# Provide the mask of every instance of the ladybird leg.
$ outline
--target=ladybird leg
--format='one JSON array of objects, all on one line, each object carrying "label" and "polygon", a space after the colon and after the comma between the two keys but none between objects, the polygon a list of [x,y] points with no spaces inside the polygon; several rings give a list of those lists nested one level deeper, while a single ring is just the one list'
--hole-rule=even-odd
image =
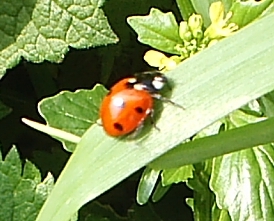
[{"label": "ladybird leg", "polygon": [[[142,121],[141,121],[134,131],[130,134],[129,134],[128,138],[131,139],[133,139],[137,137],[140,133],[144,126],[144,124],[145,120],[144,120]],[[150,120],[150,121],[154,128],[158,130],[159,132],[160,130],[157,126],[155,122],[153,117],[154,113],[153,109],[151,110],[149,110],[148,117]]]},{"label": "ladybird leg", "polygon": [[156,99],[159,100],[163,101],[161,102],[169,103],[184,110],[186,109],[182,106],[174,102],[166,97],[164,97],[160,94],[155,93],[157,94],[152,94],[151,96]]},{"label": "ladybird leg", "polygon": [[158,127],[157,126],[154,120],[154,110],[152,109],[149,115],[150,121],[150,122],[153,126],[154,128],[160,132],[160,128]]},{"label": "ladybird leg", "polygon": [[140,133],[142,129],[144,126],[144,121],[142,121],[136,128],[136,129],[132,132],[126,137],[130,140],[135,139]]}]

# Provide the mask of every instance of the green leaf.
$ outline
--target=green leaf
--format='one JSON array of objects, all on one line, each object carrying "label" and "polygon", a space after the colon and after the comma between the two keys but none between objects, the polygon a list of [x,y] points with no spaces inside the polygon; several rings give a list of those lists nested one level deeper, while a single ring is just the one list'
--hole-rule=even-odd
[{"label": "green leaf", "polygon": [[221,210],[216,206],[214,193],[210,189],[208,185],[211,173],[212,160],[208,160],[204,163],[194,164],[193,176],[192,180],[191,178],[187,181],[187,185],[192,189],[193,189],[194,197],[191,201],[188,200],[189,205],[192,209],[194,213],[195,220],[212,221],[210,220],[226,221],[230,221],[229,215],[226,210]]},{"label": "green leaf", "polygon": [[272,93],[269,93],[259,99],[260,106],[262,107],[264,114],[268,117],[274,117],[274,92],[270,92]]},{"label": "green leaf", "polygon": [[157,182],[160,172],[159,170],[155,170],[148,167],[143,171],[143,172],[142,176],[139,182],[137,194],[137,200],[138,204],[142,205],[148,202],[149,198],[150,197]]},{"label": "green leaf", "polygon": [[216,0],[202,0],[204,1],[196,0],[191,0],[193,6],[197,14],[198,14],[202,15],[204,22],[205,27],[208,27],[211,23],[211,21],[209,15],[209,9],[210,5],[214,2],[216,2]]},{"label": "green leaf", "polygon": [[175,183],[184,182],[188,180],[188,179],[193,177],[193,166],[191,165],[187,165],[179,168],[174,168],[163,170],[162,175],[161,173],[162,178],[162,182],[164,186],[166,186]]},{"label": "green leaf", "polygon": [[[257,147],[218,157],[213,160],[213,170],[210,184],[217,197],[217,202],[219,207],[228,210],[232,220],[242,221],[250,219],[255,220],[269,220],[273,219],[274,209],[273,211],[274,193],[274,181],[270,178],[274,176],[274,150],[272,145],[268,144],[269,145],[261,145]],[[248,115],[240,111],[236,111],[229,116],[228,127],[231,128],[250,123],[256,122],[262,119],[255,116]]]},{"label": "green leaf", "polygon": [[[191,0],[193,6],[196,12],[197,13],[202,15],[204,21],[205,27],[208,27],[211,23],[210,14],[209,16],[209,11],[210,5],[214,2],[218,2],[215,0],[205,0],[201,1],[197,0]],[[221,1],[224,6],[225,12],[225,13],[229,12],[232,5],[235,1],[231,0],[223,0]]]},{"label": "green leaf", "polygon": [[159,182],[156,187],[153,193],[152,197],[152,201],[154,202],[158,202],[168,191],[172,185],[167,186],[163,186],[161,182]]},{"label": "green leaf", "polygon": [[274,183],[272,178],[274,174],[273,166],[274,158],[273,145],[265,145],[259,147],[245,150],[231,154],[216,158],[214,161],[214,167],[211,182],[211,186],[216,195],[218,206],[228,210],[233,220],[238,220],[240,221],[249,219],[258,220],[273,220]]},{"label": "green leaf", "polygon": [[180,145],[175,148],[154,161],[150,163],[150,167],[160,170],[163,169],[178,167],[185,165],[202,161],[211,158],[229,153],[258,145],[269,143],[274,141],[273,135],[274,123],[274,118],[270,118],[270,119],[257,123],[241,127],[231,130],[226,131],[219,134],[199,139]]},{"label": "green leaf", "polygon": [[195,11],[192,4],[191,0],[176,0],[178,7],[180,11],[182,17],[184,21],[187,21],[190,16],[194,13],[195,13]]},{"label": "green leaf", "polygon": [[264,1],[235,1],[232,6],[230,10],[231,11],[233,12],[233,16],[230,20],[230,22],[236,23],[239,27],[242,27],[248,24],[259,17],[259,16],[263,14],[263,13],[273,2],[273,0],[266,0]]},{"label": "green leaf", "polygon": [[[48,125],[55,128],[61,129],[67,132],[80,136],[82,136],[87,129],[93,124],[95,124],[99,117],[99,107],[107,91],[103,86],[97,85],[91,90],[78,90],[74,92],[64,91],[52,97],[46,98],[41,101],[38,106],[39,112],[46,120]],[[71,152],[75,149],[75,144],[61,140],[65,148],[66,149]]]},{"label": "green leaf", "polygon": [[38,169],[34,165],[27,161],[24,166],[23,171],[22,170],[21,162],[17,151],[15,147],[13,147],[8,154],[5,159],[5,161],[0,160],[0,182],[1,186],[0,191],[0,199],[1,207],[0,214],[1,220],[35,220],[36,217],[45,200],[52,189],[54,180],[50,173],[41,184],[41,177]]},{"label": "green leaf", "polygon": [[[214,122],[251,101],[274,89],[273,61],[274,53],[274,45],[270,42],[274,42],[274,14],[271,14],[236,33],[232,36],[205,50],[185,61],[174,70],[167,73],[167,77],[174,83],[171,99],[175,102],[184,106],[185,110],[164,103],[164,110],[160,113],[156,110],[161,117],[155,120],[160,131],[146,127],[143,136],[131,140],[124,138],[119,139],[106,136],[101,126],[93,125],[86,131],[61,174],[55,186],[40,212],[36,221],[57,221],[66,220],[84,204],[106,191],[133,173],[181,143]],[[219,146],[215,146],[208,150],[193,146],[192,155],[181,156],[181,165],[194,163],[193,159],[202,161],[207,156],[220,154]],[[225,151],[233,151],[233,146]],[[251,138],[246,135],[246,139]],[[195,152],[196,158],[193,158]]]},{"label": "green leaf", "polygon": [[6,69],[11,68],[18,64],[21,58],[37,63],[46,60],[53,62],[62,62],[64,55],[69,49],[69,47],[80,48],[85,48],[95,46],[104,45],[117,42],[117,37],[112,31],[101,8],[103,1],[99,0],[94,0],[92,3],[88,1],[60,1],[45,0],[29,1],[18,1],[14,0],[10,1],[5,0],[0,2],[0,12],[1,16],[0,21],[1,32],[0,55],[0,78],[5,73]]},{"label": "green leaf", "polygon": [[181,43],[182,41],[179,36],[179,28],[176,20],[174,16],[171,12],[163,13],[159,9],[151,8],[149,15],[143,16],[132,16],[127,18],[128,23],[134,30],[138,35],[138,39],[141,43],[149,45],[154,48],[160,50],[170,53],[174,54],[178,54],[178,52],[175,48],[176,45]]}]

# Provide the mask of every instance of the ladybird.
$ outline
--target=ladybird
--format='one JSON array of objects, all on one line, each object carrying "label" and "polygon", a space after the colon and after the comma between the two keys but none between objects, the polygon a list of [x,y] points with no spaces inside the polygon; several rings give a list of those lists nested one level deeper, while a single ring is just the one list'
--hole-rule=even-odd
[{"label": "ladybird", "polygon": [[127,78],[121,80],[112,87],[109,92],[103,100],[101,105],[100,112],[100,116],[102,121],[102,125],[105,131],[108,135],[116,137],[128,134],[134,131],[142,126],[144,122],[148,117],[152,118],[153,110],[154,98],[173,103],[173,102],[164,97],[159,93],[168,82],[167,78],[160,72],[143,72],[141,73],[136,73],[133,77]]}]

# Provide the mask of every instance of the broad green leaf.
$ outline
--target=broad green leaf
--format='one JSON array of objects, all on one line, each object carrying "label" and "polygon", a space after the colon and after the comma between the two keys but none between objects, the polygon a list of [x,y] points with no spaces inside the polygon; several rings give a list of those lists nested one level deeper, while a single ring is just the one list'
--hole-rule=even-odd
[{"label": "broad green leaf", "polygon": [[[272,145],[268,144],[240,151],[215,158],[213,161],[213,170],[210,184],[217,197],[217,202],[219,207],[228,210],[232,220],[242,221],[249,220],[272,220],[274,216],[274,211],[273,207],[274,203],[274,182],[272,178],[274,175],[274,149]],[[240,111],[236,111],[229,116],[228,128],[238,127],[245,124],[256,122],[261,119],[251,115],[245,116],[248,115]]]},{"label": "broad green leaf", "polygon": [[14,146],[7,155],[4,161],[0,160],[0,202],[1,206],[0,213],[1,220],[10,220],[19,221],[24,220],[33,221],[36,217],[45,200],[49,194],[52,189],[54,180],[51,174],[46,177],[42,183],[41,178],[39,171],[33,164],[28,161],[25,164],[23,168],[22,167],[18,152]]},{"label": "broad green leaf", "polygon": [[175,183],[184,182],[188,180],[188,179],[193,177],[193,166],[191,165],[187,165],[179,168],[174,168],[163,170],[162,175],[161,173],[162,181],[163,185],[166,186]]},{"label": "broad green leaf", "polygon": [[195,11],[192,4],[191,0],[176,0],[176,2],[180,11],[182,17],[184,21],[187,21],[190,16],[194,13],[195,13]]},{"label": "broad green leaf", "polygon": [[267,0],[263,1],[235,1],[232,6],[230,10],[231,11],[233,12],[233,16],[230,21],[231,22],[235,23],[239,26],[242,27],[248,24],[252,21],[256,19],[272,4],[273,4],[273,0]]},{"label": "broad green leaf", "polygon": [[[49,126],[63,130],[79,136],[82,136],[87,129],[93,124],[95,124],[99,117],[99,107],[101,103],[103,98],[107,92],[105,88],[97,84],[92,90],[78,90],[74,92],[64,91],[52,97],[46,98],[41,101],[38,106],[40,114],[46,119]],[[74,144],[61,140],[64,146],[68,151],[72,152],[75,148],[75,144]]]},{"label": "broad green leaf", "polygon": [[273,165],[274,155],[273,146],[271,145],[258,146],[260,147],[245,150],[231,154],[216,158],[214,161],[214,168],[211,182],[211,186],[217,197],[217,203],[220,208],[227,209],[233,220],[241,221],[244,220],[273,220],[273,215],[274,213],[273,208],[274,186],[272,178],[274,174]]},{"label": "broad green leaf", "polygon": [[95,46],[104,45],[117,42],[117,37],[112,31],[102,10],[102,0],[84,1],[61,1],[43,0],[29,1],[5,0],[0,2],[0,25],[1,29],[0,58],[0,78],[6,71],[6,69],[11,68],[18,64],[22,56],[26,60],[37,63],[46,60],[53,62],[61,62],[65,54],[69,49],[69,47],[80,48],[85,48]]},{"label": "broad green leaf", "polygon": [[154,48],[160,50],[170,53],[174,54],[178,54],[178,52],[175,48],[176,45],[181,43],[182,41],[179,36],[179,28],[176,20],[174,16],[171,12],[164,13],[157,9],[153,8],[150,11],[149,15],[143,16],[132,16],[127,18],[128,23],[134,30],[138,35],[138,39],[141,43],[149,45]]},{"label": "broad green leaf", "polygon": [[11,108],[7,106],[3,103],[0,101],[0,119],[4,118],[6,116],[13,111],[12,110]]},{"label": "broad green leaf", "polygon": [[[184,106],[185,111],[168,104],[163,104],[164,108],[156,120],[157,125],[161,131],[146,127],[142,136],[133,140],[122,138],[118,139],[106,136],[102,127],[93,124],[83,136],[57,181],[55,186],[40,212],[36,221],[57,221],[66,220],[84,204],[106,191],[133,173],[181,143],[214,122],[251,101],[273,90],[274,86],[273,64],[274,48],[273,43],[274,39],[274,13],[241,30],[234,35],[205,50],[185,61],[174,70],[167,73],[167,77],[174,83],[171,99],[175,102]],[[187,155],[190,150],[186,148],[185,156],[181,160],[181,165],[190,164],[204,160],[207,155],[212,157],[222,154],[217,145],[208,150],[193,146],[192,155]],[[234,147],[232,146],[225,151],[232,152]],[[246,140],[251,138],[246,135]]]},{"label": "broad green leaf", "polygon": [[142,205],[148,202],[149,198],[150,197],[157,182],[160,172],[159,170],[155,170],[148,167],[143,171],[143,172],[142,176],[139,182],[137,194],[137,200],[138,204]]},{"label": "broad green leaf", "polygon": [[189,201],[191,207],[194,213],[195,220],[210,221],[214,220],[223,221],[230,221],[230,217],[225,210],[221,210],[216,206],[214,193],[211,191],[208,184],[209,182],[211,171],[212,160],[209,160],[204,163],[195,164],[193,172],[193,178],[188,179],[187,184],[193,191],[194,195],[193,200]]}]

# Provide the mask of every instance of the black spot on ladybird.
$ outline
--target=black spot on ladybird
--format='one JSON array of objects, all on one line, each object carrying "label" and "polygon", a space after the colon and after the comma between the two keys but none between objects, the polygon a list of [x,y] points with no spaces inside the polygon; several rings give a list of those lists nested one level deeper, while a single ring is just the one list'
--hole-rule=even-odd
[{"label": "black spot on ladybird", "polygon": [[137,113],[142,114],[144,111],[145,110],[141,107],[136,107],[135,110]]},{"label": "black spot on ladybird", "polygon": [[116,130],[123,131],[123,126],[119,123],[114,123],[113,125]]}]

